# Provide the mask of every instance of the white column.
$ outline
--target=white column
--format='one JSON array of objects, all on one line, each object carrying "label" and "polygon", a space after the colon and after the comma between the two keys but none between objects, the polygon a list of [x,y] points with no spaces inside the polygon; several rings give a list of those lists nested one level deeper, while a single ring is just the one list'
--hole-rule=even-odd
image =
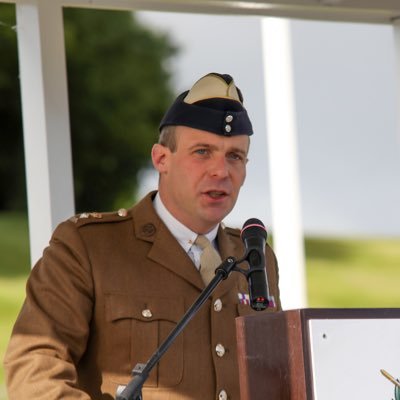
[{"label": "white column", "polygon": [[399,19],[394,20],[393,24],[394,46],[396,64],[395,66],[396,76],[396,80],[395,84],[397,89],[397,129],[399,141],[400,141],[400,17]]},{"label": "white column", "polygon": [[58,222],[74,213],[74,203],[70,135],[63,23],[62,7],[58,0],[17,0],[16,5],[18,45],[21,87],[28,205],[31,258],[32,263],[36,262],[48,242],[52,231]]},{"label": "white column", "polygon": [[301,214],[296,132],[296,116],[293,79],[293,65],[291,57],[291,41],[289,20],[276,18],[262,18],[262,33],[266,105],[267,135],[268,142],[271,190],[271,202],[274,249],[278,259],[280,279],[280,286],[282,305],[284,309],[302,308],[306,306],[306,294],[304,249],[301,219]]}]

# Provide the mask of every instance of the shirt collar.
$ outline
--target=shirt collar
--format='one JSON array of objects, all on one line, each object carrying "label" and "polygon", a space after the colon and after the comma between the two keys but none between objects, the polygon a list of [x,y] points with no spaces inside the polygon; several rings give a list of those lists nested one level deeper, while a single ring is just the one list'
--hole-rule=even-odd
[{"label": "shirt collar", "polygon": [[[198,234],[194,232],[188,228],[174,217],[168,210],[163,203],[158,192],[153,202],[154,207],[158,215],[176,239],[187,253],[191,247],[196,239]],[[217,224],[212,230],[205,235],[207,239],[213,242],[217,236],[218,228]]]}]

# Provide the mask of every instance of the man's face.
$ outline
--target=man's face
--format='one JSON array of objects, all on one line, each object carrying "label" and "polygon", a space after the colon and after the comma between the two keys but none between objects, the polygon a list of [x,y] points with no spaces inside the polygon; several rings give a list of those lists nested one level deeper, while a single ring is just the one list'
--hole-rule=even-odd
[{"label": "man's face", "polygon": [[245,179],[249,137],[245,135],[226,137],[205,131],[177,125],[176,130],[177,148],[175,152],[171,152],[168,148],[159,144],[154,145],[152,153],[153,164],[160,174],[159,191],[162,201],[170,212],[182,223],[195,232],[204,234],[211,230],[216,225],[231,211],[235,204],[241,187]]}]

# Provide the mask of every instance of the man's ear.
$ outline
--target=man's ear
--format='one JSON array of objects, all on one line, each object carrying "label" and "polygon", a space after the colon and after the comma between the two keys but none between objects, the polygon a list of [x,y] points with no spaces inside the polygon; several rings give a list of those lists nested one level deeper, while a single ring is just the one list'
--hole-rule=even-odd
[{"label": "man's ear", "polygon": [[168,158],[171,152],[170,152],[169,148],[158,143],[157,143],[153,145],[151,153],[152,161],[154,168],[160,173],[166,172],[167,171],[168,163]]}]

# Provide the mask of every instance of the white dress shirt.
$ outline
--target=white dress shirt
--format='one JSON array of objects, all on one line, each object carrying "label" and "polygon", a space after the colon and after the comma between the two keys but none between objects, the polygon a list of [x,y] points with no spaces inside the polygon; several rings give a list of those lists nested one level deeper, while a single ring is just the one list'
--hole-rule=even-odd
[{"label": "white dress shirt", "polygon": [[[163,203],[158,192],[153,202],[156,212],[178,242],[193,261],[197,269],[199,269],[200,265],[201,248],[193,243],[199,235],[188,228],[174,217],[168,210]],[[216,237],[218,230],[218,225],[211,230],[211,231],[204,235],[216,248]]]}]

